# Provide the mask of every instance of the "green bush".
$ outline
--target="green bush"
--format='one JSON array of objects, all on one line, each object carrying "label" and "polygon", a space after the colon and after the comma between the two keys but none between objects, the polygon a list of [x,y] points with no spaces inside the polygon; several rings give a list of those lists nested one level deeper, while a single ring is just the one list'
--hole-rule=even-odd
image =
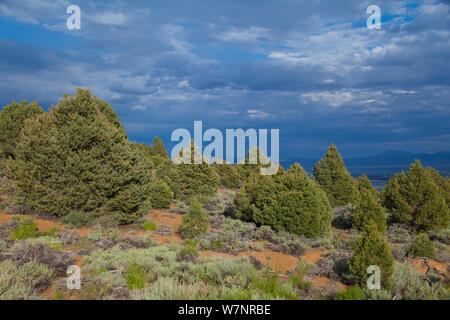
[{"label": "green bush", "polygon": [[169,208],[169,207],[172,203],[174,196],[174,194],[163,180],[159,179],[157,179],[157,180],[153,182],[150,189],[151,195],[150,200],[151,198],[152,207],[155,208]]},{"label": "green bush", "polygon": [[22,240],[30,238],[34,238],[37,237],[37,233],[38,229],[36,225],[33,221],[33,220],[24,219],[20,224],[20,225],[13,230],[10,235],[10,238],[14,240]]},{"label": "green bush", "polygon": [[38,296],[39,290],[44,289],[41,284],[49,283],[53,275],[51,270],[46,265],[40,264],[32,260],[21,265],[17,265],[9,260],[0,262],[0,300],[14,300],[37,299],[41,298]]},{"label": "green bush", "polygon": [[398,297],[405,300],[439,300],[448,299],[448,290],[443,287],[441,282],[428,284],[428,281],[409,265],[400,263],[396,263],[392,289],[392,297]]},{"label": "green bush", "polygon": [[119,119],[108,103],[92,96],[89,90],[77,89],[77,93],[71,97],[66,96],[47,113],[42,113],[26,122],[15,152],[15,160],[8,160],[6,171],[13,182],[12,195],[13,202],[30,206],[36,210],[62,216],[69,214],[73,210],[81,211],[93,216],[108,214],[114,215],[122,224],[134,221],[148,211],[151,205],[149,198],[152,166],[128,140],[127,135]]},{"label": "green bush", "polygon": [[61,221],[67,224],[67,228],[81,228],[86,225],[89,224],[90,220],[89,216],[85,213],[81,211],[73,210],[74,211],[70,211],[68,215],[61,217]]},{"label": "green bush", "polygon": [[147,273],[144,267],[136,263],[133,263],[128,267],[126,275],[126,282],[130,290],[139,290],[145,288],[147,284]]},{"label": "green bush", "polygon": [[205,234],[208,230],[209,225],[208,218],[201,205],[199,201],[195,197],[189,206],[187,214],[183,218],[183,220],[179,227],[179,230],[183,238],[187,239],[191,239],[202,234]]},{"label": "green bush", "polygon": [[448,206],[439,187],[434,180],[429,170],[427,171],[417,159],[410,167],[407,173],[396,174],[388,182],[381,195],[383,204],[388,210],[394,222],[408,223],[419,229],[428,230],[437,230],[446,228],[449,224],[450,218],[450,214]]},{"label": "green bush", "polygon": [[272,227],[276,231],[284,230],[288,232],[309,237],[316,237],[330,230],[332,217],[332,210],[326,195],[324,192],[313,180],[309,179],[307,174],[299,164],[293,164],[288,171],[284,172],[280,170],[277,175],[269,176],[263,176],[257,173],[251,175],[244,183],[235,198],[236,214],[241,220],[254,222],[260,226],[264,225]]},{"label": "green bush", "polygon": [[142,228],[147,231],[154,231],[156,228],[156,223],[155,223],[151,221],[146,221],[142,224]]},{"label": "green bush", "polygon": [[357,286],[353,286],[339,293],[335,296],[334,300],[366,300],[367,298],[364,290]]},{"label": "green bush", "polygon": [[436,250],[434,245],[432,241],[430,241],[427,234],[423,233],[417,235],[412,242],[409,248],[409,254],[414,257],[427,257],[433,259],[435,258],[436,254]]},{"label": "green bush", "polygon": [[328,149],[328,150],[323,159],[316,164],[313,169],[313,177],[326,193],[330,202],[333,207],[342,206],[346,205],[350,203],[356,205],[359,200],[358,192],[355,181],[347,170],[343,161],[335,145],[331,144]]},{"label": "green bush", "polygon": [[190,256],[198,256],[198,253],[197,248],[198,242],[191,239],[190,239],[186,241],[184,246],[180,252],[180,255],[183,256],[189,255]]},{"label": "green bush", "polygon": [[359,286],[366,286],[366,282],[369,275],[367,272],[367,268],[371,265],[375,265],[379,267],[381,271],[381,286],[388,289],[392,286],[393,263],[393,258],[389,246],[382,233],[378,231],[377,226],[372,220],[364,228],[364,230],[354,244],[354,255],[349,259],[348,264],[352,277]]}]

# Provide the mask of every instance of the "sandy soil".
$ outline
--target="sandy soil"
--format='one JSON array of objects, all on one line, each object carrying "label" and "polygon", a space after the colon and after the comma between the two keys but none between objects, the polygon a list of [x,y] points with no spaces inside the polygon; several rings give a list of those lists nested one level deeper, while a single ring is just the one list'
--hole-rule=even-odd
[{"label": "sandy soil", "polygon": [[312,251],[307,251],[304,255],[300,256],[300,259],[307,262],[314,264],[315,264],[328,252],[326,251],[322,251],[310,250]]}]

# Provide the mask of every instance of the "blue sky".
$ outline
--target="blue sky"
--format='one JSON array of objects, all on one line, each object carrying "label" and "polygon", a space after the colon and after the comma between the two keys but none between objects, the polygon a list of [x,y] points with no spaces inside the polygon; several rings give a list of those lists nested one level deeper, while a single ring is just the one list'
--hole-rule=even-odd
[{"label": "blue sky", "polygon": [[[91,88],[94,94],[110,103],[123,122],[131,140],[148,143],[158,134],[171,150],[170,133],[177,128],[193,129],[193,120],[203,120],[203,128],[256,128],[280,128],[280,159],[318,158],[325,152],[329,143],[334,141],[345,157],[367,156],[390,150],[400,150],[412,152],[430,152],[450,150],[450,26],[449,1],[427,1],[243,0],[175,0],[131,1],[33,0],[0,0],[0,105],[4,106],[14,100],[38,101],[44,109],[57,102],[64,92],[72,94],[76,87]],[[73,3],[81,8],[81,30],[68,30],[66,26],[66,8]],[[366,29],[367,7],[373,4],[381,6],[382,26],[380,30]]]}]

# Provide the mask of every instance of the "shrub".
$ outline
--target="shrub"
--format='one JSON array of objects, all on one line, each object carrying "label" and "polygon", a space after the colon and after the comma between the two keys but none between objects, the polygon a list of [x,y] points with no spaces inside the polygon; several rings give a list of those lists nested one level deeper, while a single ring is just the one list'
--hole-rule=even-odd
[{"label": "shrub", "polygon": [[180,252],[181,257],[186,256],[190,256],[194,257],[198,256],[198,253],[197,248],[198,242],[190,239],[186,241],[184,246]]},{"label": "shrub", "polygon": [[150,197],[153,209],[154,208],[169,208],[173,200],[174,196],[174,194],[163,180],[159,179],[157,179],[157,180],[153,182],[150,189],[151,195]]},{"label": "shrub", "polygon": [[264,225],[272,227],[276,231],[284,230],[288,232],[309,237],[316,237],[330,230],[332,215],[331,208],[326,195],[315,182],[308,178],[307,173],[303,170],[299,164],[293,164],[288,171],[284,172],[280,170],[277,175],[271,176],[262,176],[258,174],[252,174],[244,183],[235,198],[235,203],[237,211],[237,216],[241,219],[254,222],[260,226]]},{"label": "shrub", "polygon": [[279,275],[268,273],[263,277],[257,276],[254,277],[252,284],[253,287],[262,291],[264,295],[270,298],[275,299],[279,299],[298,300],[299,298],[293,289],[292,284],[288,282],[280,283],[278,276]]},{"label": "shrub", "polygon": [[409,254],[414,257],[427,257],[431,259],[434,259],[436,255],[436,250],[434,245],[432,241],[430,241],[427,234],[423,233],[417,235],[412,242],[409,249]]},{"label": "shrub", "polygon": [[441,300],[446,298],[447,292],[440,282],[429,284],[426,279],[410,266],[406,264],[396,263],[392,289],[392,296],[406,300]]},{"label": "shrub", "polygon": [[359,199],[355,181],[347,170],[343,161],[335,145],[331,144],[328,149],[328,150],[323,159],[316,164],[313,169],[313,177],[326,193],[330,202],[333,207],[346,205],[349,203],[356,205]]},{"label": "shrub", "polygon": [[34,220],[24,219],[20,224],[20,225],[13,230],[10,235],[10,238],[14,240],[22,240],[30,238],[35,238],[37,235],[37,231],[38,229],[36,225],[33,221]]},{"label": "shrub", "polygon": [[154,231],[156,228],[156,223],[155,223],[151,221],[146,221],[142,224],[142,228],[147,231]]},{"label": "shrub", "polygon": [[187,239],[191,239],[196,237],[207,232],[209,225],[208,219],[199,201],[195,198],[194,198],[189,208],[187,214],[183,218],[183,220],[179,228],[181,234],[183,238]]},{"label": "shrub", "polygon": [[57,238],[49,236],[42,236],[35,238],[31,238],[26,240],[30,245],[35,246],[40,244],[45,245],[55,250],[60,250],[64,247],[63,246],[60,240]]},{"label": "shrub", "polygon": [[366,300],[366,295],[364,290],[357,286],[353,286],[339,293],[335,296],[334,300]]},{"label": "shrub", "polygon": [[133,263],[128,267],[126,275],[126,282],[130,290],[139,290],[145,288],[147,284],[147,275],[146,271],[144,267],[136,263]]},{"label": "shrub", "polygon": [[389,289],[392,283],[393,265],[393,258],[388,244],[384,239],[383,234],[378,231],[376,224],[371,220],[364,228],[363,233],[359,236],[354,245],[354,255],[348,260],[349,269],[356,283],[365,287],[368,276],[367,269],[370,265],[375,265],[379,267],[381,271],[381,287]]},{"label": "shrub", "polygon": [[447,227],[450,220],[450,215],[448,206],[439,188],[428,171],[421,165],[420,161],[416,160],[410,167],[407,173],[396,174],[388,182],[381,195],[383,204],[389,211],[394,222],[408,223],[419,229],[428,230],[439,230]]},{"label": "shrub", "polygon": [[42,113],[26,122],[16,149],[14,161],[7,161],[7,176],[14,181],[12,192],[12,200],[16,203],[27,205],[38,211],[47,212],[60,216],[68,215],[73,209],[95,216],[110,214],[116,216],[121,223],[129,223],[142,216],[150,207],[149,193],[152,166],[128,140],[127,135],[119,119],[108,103],[92,96],[89,90],[77,89],[77,93],[71,97],[66,96],[48,113]]},{"label": "shrub", "polygon": [[86,225],[90,222],[90,218],[83,212],[82,211],[72,210],[74,211],[70,211],[67,215],[62,217],[61,220],[62,221],[67,224],[67,228],[80,228]]},{"label": "shrub", "polygon": [[53,275],[51,270],[46,265],[40,264],[33,260],[20,265],[15,264],[9,260],[0,262],[0,300],[14,300],[35,299],[39,299],[38,292],[44,289],[48,286]]}]

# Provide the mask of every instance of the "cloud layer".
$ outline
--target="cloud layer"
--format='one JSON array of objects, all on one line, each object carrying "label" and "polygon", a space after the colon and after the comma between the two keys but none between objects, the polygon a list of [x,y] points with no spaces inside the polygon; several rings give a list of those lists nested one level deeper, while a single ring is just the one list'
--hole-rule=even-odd
[{"label": "cloud layer", "polygon": [[[369,155],[392,149],[419,152],[450,150],[449,130],[450,124],[450,18],[448,1],[352,1],[262,1],[157,1],[53,1],[7,0],[0,3],[0,102],[3,106],[13,100],[36,100],[45,107],[57,102],[64,92],[73,93],[76,86],[92,88],[95,95],[110,102],[123,121],[131,139],[148,143],[158,134],[169,146],[170,132],[181,127],[192,129],[194,120],[202,120],[205,128],[279,128],[281,158],[318,157],[333,140],[347,156]],[[66,30],[66,9],[71,3],[81,7],[82,30]],[[379,4],[382,15],[382,27],[379,31],[366,29],[367,7],[371,4]]]}]

